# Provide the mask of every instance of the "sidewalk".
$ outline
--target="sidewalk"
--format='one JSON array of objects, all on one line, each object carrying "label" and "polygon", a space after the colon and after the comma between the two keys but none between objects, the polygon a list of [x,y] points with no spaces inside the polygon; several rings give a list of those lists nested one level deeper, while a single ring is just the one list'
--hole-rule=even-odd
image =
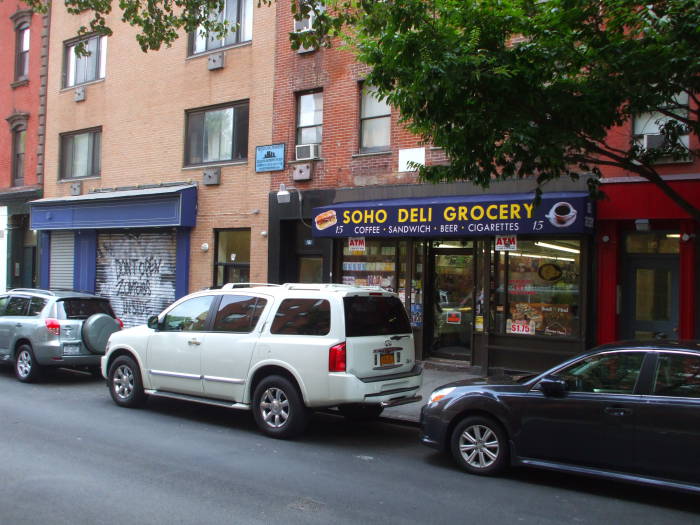
[{"label": "sidewalk", "polygon": [[432,392],[438,387],[450,382],[459,380],[480,377],[471,372],[471,368],[458,366],[444,365],[438,362],[428,361],[423,361],[423,381],[422,386],[418,393],[422,396],[422,400],[417,403],[413,403],[385,409],[382,413],[381,419],[405,423],[418,423],[422,406],[427,402]]}]

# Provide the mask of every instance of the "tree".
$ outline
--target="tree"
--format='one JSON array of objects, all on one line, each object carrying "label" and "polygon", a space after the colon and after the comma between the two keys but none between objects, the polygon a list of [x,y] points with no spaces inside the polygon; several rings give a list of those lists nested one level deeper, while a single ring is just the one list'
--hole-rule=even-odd
[{"label": "tree", "polygon": [[[336,3],[330,14],[319,13],[316,22],[323,34],[338,35],[343,32],[361,61],[373,67],[368,79],[400,112],[407,128],[446,151],[450,165],[420,168],[421,177],[430,182],[468,180],[487,188],[493,180],[535,177],[538,197],[545,182],[564,176],[576,179],[587,173],[590,191],[598,194],[602,167],[620,167],[653,183],[700,223],[700,211],[670,187],[658,172],[658,160],[696,159],[700,151],[689,148],[688,135],[699,136],[700,38],[700,3],[695,0],[657,0],[645,3],[634,0],[349,0]],[[659,135],[645,147],[642,137],[620,144],[610,131],[643,115]]]},{"label": "tree", "polygon": [[[652,182],[700,223],[700,212],[665,182],[658,170],[658,160],[697,158],[700,151],[689,147],[688,136],[699,137],[700,3],[696,0],[425,0],[292,0],[291,9],[297,20],[314,11],[314,31],[291,35],[292,45],[329,45],[340,37],[356,52],[359,60],[372,67],[368,80],[399,111],[408,129],[446,151],[450,165],[419,168],[422,179],[433,182],[467,180],[487,188],[495,179],[532,178],[537,182],[537,196],[548,181],[561,177],[578,178],[586,174],[591,193],[598,193],[602,168],[619,167]],[[144,52],[169,45],[182,33],[201,29],[220,34],[233,29],[215,17],[224,0],[119,0],[123,21],[140,28],[137,39]],[[69,12],[93,11],[93,20],[79,31],[112,34],[104,19],[112,10],[112,0],[65,0]],[[640,138],[621,144],[611,139],[611,131],[640,115],[647,115],[660,137],[645,145]],[[46,10],[47,0],[25,0],[34,10]],[[275,0],[258,0],[258,6],[272,4]]]}]

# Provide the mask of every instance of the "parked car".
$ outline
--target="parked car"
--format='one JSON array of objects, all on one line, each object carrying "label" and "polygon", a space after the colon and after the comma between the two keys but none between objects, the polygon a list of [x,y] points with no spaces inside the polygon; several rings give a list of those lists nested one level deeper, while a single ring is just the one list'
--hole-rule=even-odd
[{"label": "parked car", "polygon": [[570,360],[542,374],[520,378],[504,377],[462,381],[444,385],[434,391],[421,413],[421,441],[426,445],[451,452],[457,464],[470,473],[491,475],[501,472],[509,465],[530,466],[700,492],[700,341],[674,342],[654,341],[608,344]]},{"label": "parked car", "polygon": [[116,318],[108,299],[94,295],[71,291],[53,291],[37,289],[19,288],[0,295],[0,361],[13,362],[16,377],[19,381],[30,382],[40,379],[46,367],[70,367],[84,369],[101,376],[100,359],[105,350],[108,337],[122,326],[121,321]]},{"label": "parked car", "polygon": [[304,430],[309,417],[309,409],[336,407],[347,417],[377,417],[385,407],[421,400],[416,394],[422,383],[422,369],[415,361],[414,341],[406,310],[397,295],[379,289],[327,284],[288,284],[242,288],[226,285],[223,289],[201,291],[182,298],[159,315],[149,319],[148,325],[125,330],[111,336],[101,364],[112,398],[119,406],[132,407],[142,405],[147,396],[159,396],[241,409],[250,409],[259,428],[269,436],[280,438],[296,436]]}]

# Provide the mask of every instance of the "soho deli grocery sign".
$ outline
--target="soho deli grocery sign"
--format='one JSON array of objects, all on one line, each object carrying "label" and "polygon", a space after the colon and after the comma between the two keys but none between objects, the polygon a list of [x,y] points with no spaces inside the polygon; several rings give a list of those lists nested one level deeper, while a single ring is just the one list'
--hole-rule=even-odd
[{"label": "soho deli grocery sign", "polygon": [[528,234],[564,234],[591,233],[594,223],[594,210],[587,193],[578,192],[544,194],[538,207],[533,204],[534,194],[517,194],[483,195],[404,199],[340,203],[313,209],[313,235],[319,237],[429,237]]}]

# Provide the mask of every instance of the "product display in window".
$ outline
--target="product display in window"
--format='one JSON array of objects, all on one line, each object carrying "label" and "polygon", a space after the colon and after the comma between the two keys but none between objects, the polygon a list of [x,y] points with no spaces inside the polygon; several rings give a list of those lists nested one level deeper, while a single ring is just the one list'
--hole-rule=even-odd
[{"label": "product display in window", "polygon": [[342,278],[342,284],[360,286],[377,286],[389,291],[397,291],[396,280],[396,241],[367,240],[363,251],[353,250],[346,244],[343,249]]},{"label": "product display in window", "polygon": [[551,241],[519,241],[519,252],[509,253],[501,259],[500,265],[505,266],[507,285],[507,307],[502,309],[506,312],[504,332],[510,334],[525,335],[574,336],[578,334],[579,313],[580,249],[579,241],[571,240],[555,240]]}]

